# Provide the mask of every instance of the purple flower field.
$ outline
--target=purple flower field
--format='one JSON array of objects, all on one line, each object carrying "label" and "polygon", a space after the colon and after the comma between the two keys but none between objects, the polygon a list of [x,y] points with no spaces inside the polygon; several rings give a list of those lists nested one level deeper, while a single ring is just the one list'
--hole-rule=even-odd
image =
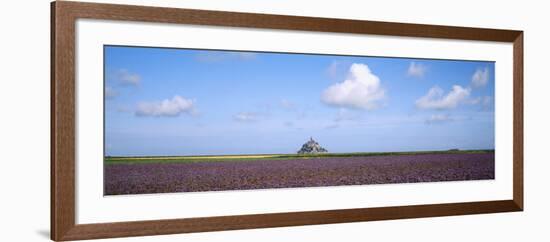
[{"label": "purple flower field", "polygon": [[104,186],[105,195],[185,192],[237,190],[281,188],[376,184],[426,182],[472,180],[494,179],[494,152],[487,153],[439,154],[389,155],[380,156],[332,157],[302,158],[282,160],[274,159],[246,161],[201,162],[191,163],[157,163],[111,164],[105,165]]}]

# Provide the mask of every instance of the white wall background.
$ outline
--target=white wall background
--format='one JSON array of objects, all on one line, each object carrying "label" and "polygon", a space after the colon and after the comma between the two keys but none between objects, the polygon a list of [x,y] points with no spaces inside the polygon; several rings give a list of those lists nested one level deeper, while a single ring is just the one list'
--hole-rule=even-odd
[{"label": "white wall background", "polygon": [[[525,31],[525,212],[419,219],[313,226],[249,230],[117,239],[109,241],[237,241],[241,242],[248,241],[400,241],[497,241],[524,240],[545,241],[549,239],[547,222],[550,212],[547,173],[550,169],[550,160],[547,155],[550,117],[548,110],[550,79],[547,75],[550,35],[546,22],[550,21],[544,1],[448,1],[426,0],[408,1],[404,0],[362,1],[341,0],[335,1],[275,0],[253,1],[242,0],[226,1],[203,0],[183,1],[154,0],[143,1],[135,0],[115,1],[95,0],[99,2],[126,3],[148,5],[219,10],[344,18],[497,28],[520,29]],[[0,200],[0,241],[47,241],[49,237],[49,25],[49,0],[44,0],[6,2],[0,9],[0,159],[0,186],[2,194]]]}]

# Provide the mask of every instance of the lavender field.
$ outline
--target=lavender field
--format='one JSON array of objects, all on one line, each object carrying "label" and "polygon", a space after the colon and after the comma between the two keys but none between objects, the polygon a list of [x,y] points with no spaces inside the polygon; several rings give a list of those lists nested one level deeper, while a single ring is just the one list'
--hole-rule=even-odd
[{"label": "lavender field", "polygon": [[354,156],[283,157],[258,156],[246,159],[235,158],[213,157],[203,160],[194,160],[182,162],[181,160],[167,160],[148,158],[147,162],[109,162],[105,164],[104,187],[104,195],[160,193],[214,191],[304,187],[401,183],[450,181],[494,179],[494,152],[486,152],[464,153],[463,152]]}]

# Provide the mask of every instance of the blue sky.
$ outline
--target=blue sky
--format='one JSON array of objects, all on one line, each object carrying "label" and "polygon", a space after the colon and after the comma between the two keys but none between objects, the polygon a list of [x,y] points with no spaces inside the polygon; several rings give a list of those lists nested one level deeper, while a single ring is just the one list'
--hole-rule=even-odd
[{"label": "blue sky", "polygon": [[463,149],[494,149],[494,62],[346,56],[173,49],[105,46],[105,155],[118,156],[195,155],[228,154],[295,153],[311,136],[330,152],[361,152]]}]

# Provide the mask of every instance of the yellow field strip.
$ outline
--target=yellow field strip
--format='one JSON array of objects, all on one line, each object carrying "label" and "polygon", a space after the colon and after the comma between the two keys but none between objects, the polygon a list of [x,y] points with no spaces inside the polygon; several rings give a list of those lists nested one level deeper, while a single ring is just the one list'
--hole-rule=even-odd
[{"label": "yellow field strip", "polygon": [[185,156],[163,157],[136,157],[110,158],[107,159],[111,160],[163,160],[184,159],[189,159],[198,160],[205,159],[203,160],[210,159],[232,159],[253,158],[266,158],[275,157],[279,155],[224,155],[222,156]]}]

